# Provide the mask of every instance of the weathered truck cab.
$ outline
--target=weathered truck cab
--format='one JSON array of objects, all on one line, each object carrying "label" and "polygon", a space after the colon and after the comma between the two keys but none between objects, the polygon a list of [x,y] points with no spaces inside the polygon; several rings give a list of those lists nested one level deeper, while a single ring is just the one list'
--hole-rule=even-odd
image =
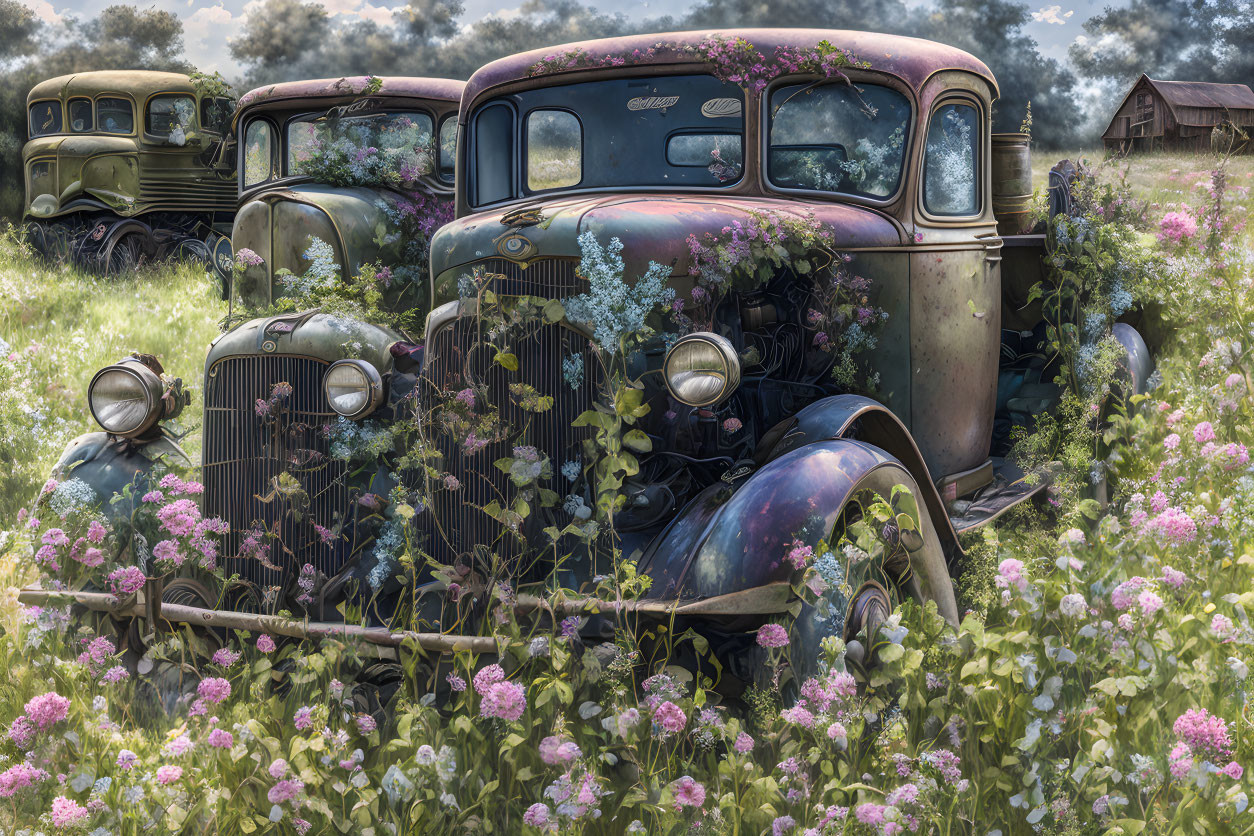
[{"label": "weathered truck cab", "polygon": [[235,252],[250,251],[232,291],[233,300],[246,308],[268,307],[311,267],[311,248],[325,250],[344,279],[356,274],[363,264],[372,263],[391,271],[389,305],[395,308],[420,308],[425,304],[428,240],[433,231],[452,218],[456,114],[463,83],[444,79],[351,77],[290,82],[255,89],[242,97],[234,118],[238,149],[239,207],[231,236]]},{"label": "weathered truck cab", "polygon": [[232,99],[202,90],[185,74],[142,71],[104,71],[68,75],[41,82],[31,90],[27,98],[29,140],[23,150],[26,230],[35,248],[48,255],[68,258],[84,267],[109,274],[131,269],[143,261],[177,257],[229,264],[229,232],[234,209],[234,166],[227,149]]}]

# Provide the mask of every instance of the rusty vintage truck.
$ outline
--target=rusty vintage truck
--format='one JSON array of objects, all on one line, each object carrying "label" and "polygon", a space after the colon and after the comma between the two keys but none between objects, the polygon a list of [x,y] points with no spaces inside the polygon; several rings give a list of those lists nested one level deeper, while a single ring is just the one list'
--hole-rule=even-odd
[{"label": "rusty vintage truck", "polygon": [[[634,36],[569,45],[503,58],[477,71],[465,86],[457,122],[456,219],[433,235],[427,332],[410,335],[309,310],[250,322],[214,345],[205,373],[204,511],[229,522],[227,566],[241,592],[224,608],[171,606],[99,596],[93,607],[296,635],[354,635],[378,645],[492,651],[494,644],[448,615],[467,600],[491,598],[527,610],[560,585],[566,613],[675,619],[705,635],[731,679],[749,683],[758,673],[752,632],[767,620],[791,619],[793,670],[812,671],[825,636],[844,638],[852,663],[866,662],[868,639],[903,597],[931,600],[950,622],[958,618],[952,581],[963,557],[959,538],[1040,490],[1009,458],[1009,427],[1050,406],[1050,370],[1038,357],[1040,309],[1024,303],[1041,270],[1045,237],[994,211],[994,76],[977,57],[933,42],[852,31],[764,29]],[[1142,387],[1151,368],[1145,343],[1127,323],[1111,323],[1133,389]],[[627,560],[651,582],[644,594],[608,603],[594,594]],[[418,434],[355,463],[337,447],[383,432],[401,421]],[[152,468],[140,441],[96,448],[121,472],[143,481]],[[281,533],[283,548],[267,567],[239,551],[248,532]],[[302,506],[266,500],[281,481]],[[593,638],[608,622],[593,616],[581,628]],[[799,589],[802,565],[821,581]],[[866,526],[877,496],[883,525]],[[296,621],[265,614],[283,609],[305,615]]]}]

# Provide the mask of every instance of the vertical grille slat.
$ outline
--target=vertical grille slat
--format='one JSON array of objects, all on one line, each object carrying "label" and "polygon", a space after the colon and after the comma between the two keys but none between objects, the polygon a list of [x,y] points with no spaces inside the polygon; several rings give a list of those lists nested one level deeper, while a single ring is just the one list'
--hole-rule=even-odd
[{"label": "vertical grille slat", "polygon": [[[321,381],[327,364],[314,359],[288,356],[250,356],[228,358],[216,363],[209,376],[205,394],[204,473],[206,514],[224,518],[232,528],[225,541],[226,570],[263,587],[283,584],[307,562],[328,575],[336,574],[348,558],[349,545],[342,537],[332,548],[322,543],[312,526],[314,522],[330,528],[350,510],[344,463],[329,458],[329,443],[322,428],[337,417],[322,400]],[[273,493],[273,479],[286,471],[298,480],[311,499],[308,514],[298,522],[279,499],[261,500]],[[277,522],[280,541],[290,554],[274,542],[268,559],[282,571],[268,569],[255,559],[238,557],[241,542],[256,524],[273,531]],[[288,382],[294,390],[275,417],[265,421],[255,413],[256,401],[268,399],[276,383]]]},{"label": "vertical grille slat", "polygon": [[[588,431],[571,427],[573,420],[593,403],[598,395],[598,364],[591,343],[583,334],[562,325],[545,325],[510,346],[520,359],[518,372],[510,372],[492,361],[496,351],[480,345],[477,320],[471,317],[455,320],[431,337],[427,349],[429,364],[424,373],[431,391],[450,395],[470,385],[486,395],[509,432],[509,438],[468,456],[449,433],[442,433],[437,444],[443,456],[443,468],[459,480],[462,487],[455,491],[438,491],[432,501],[444,535],[434,545],[437,559],[448,562],[485,544],[506,562],[521,555],[527,548],[547,541],[540,529],[549,523],[562,528],[571,518],[561,507],[541,510],[535,502],[523,532],[527,544],[502,533],[502,526],[478,509],[495,499],[508,506],[517,494],[508,477],[493,465],[498,458],[512,456],[513,445],[532,445],[549,457],[553,476],[542,485],[564,498],[573,488],[560,471],[564,461],[582,459],[582,442]],[[519,271],[496,270],[502,260],[489,260],[479,264],[506,277],[507,290],[556,298],[575,292],[574,262],[537,262],[528,268],[526,286],[519,285]],[[510,399],[509,384],[521,382],[531,386],[541,394],[555,397],[552,409],[538,414],[523,410]],[[576,354],[584,358],[584,377],[579,387],[571,387],[563,377],[563,360]]]}]

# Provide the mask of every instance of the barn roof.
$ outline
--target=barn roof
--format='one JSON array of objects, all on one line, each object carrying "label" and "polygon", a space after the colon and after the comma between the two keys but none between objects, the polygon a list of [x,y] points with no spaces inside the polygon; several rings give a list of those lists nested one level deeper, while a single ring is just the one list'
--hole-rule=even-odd
[{"label": "barn roof", "polygon": [[1119,114],[1130,97],[1143,85],[1148,86],[1166,103],[1177,123],[1194,127],[1205,127],[1217,124],[1219,120],[1208,121],[1203,124],[1198,123],[1197,114],[1181,114],[1180,108],[1237,111],[1254,113],[1254,91],[1247,85],[1234,83],[1172,81],[1152,79],[1144,73],[1131,87],[1114,112],[1102,137],[1112,137]]},{"label": "barn roof", "polygon": [[1254,90],[1245,84],[1231,83],[1172,81],[1156,80],[1143,76],[1170,106],[1206,108],[1254,109]]}]

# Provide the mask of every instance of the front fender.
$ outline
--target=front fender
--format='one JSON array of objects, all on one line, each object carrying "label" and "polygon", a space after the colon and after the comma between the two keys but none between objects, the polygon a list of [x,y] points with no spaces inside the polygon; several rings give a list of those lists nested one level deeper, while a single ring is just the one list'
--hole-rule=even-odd
[{"label": "front fender", "polygon": [[901,464],[885,452],[859,440],[838,439],[810,444],[771,460],[734,491],[728,486],[714,486],[698,496],[652,544],[642,559],[642,569],[655,580],[649,595],[666,598],[706,598],[789,579],[794,569],[784,561],[794,538],[813,546],[829,535],[859,481],[878,467]]},{"label": "front fender", "polygon": [[147,442],[138,442],[113,436],[103,431],[79,436],[69,444],[53,468],[51,476],[59,481],[74,479],[82,481],[92,488],[101,504],[102,511],[112,522],[129,516],[129,510],[110,503],[113,496],[122,492],[127,485],[134,485],[133,490],[141,494],[151,489],[151,474],[159,464],[190,466],[191,460],[174,439],[163,432],[159,437]]},{"label": "front fender", "polygon": [[921,454],[908,429],[888,408],[878,402],[863,396],[844,394],[821,399],[805,407],[794,416],[770,429],[759,442],[756,463],[761,466],[803,446],[832,439],[849,438],[865,441],[895,457],[910,473],[919,488],[921,502],[934,524],[948,563],[952,566],[963,552],[943,502]]}]

